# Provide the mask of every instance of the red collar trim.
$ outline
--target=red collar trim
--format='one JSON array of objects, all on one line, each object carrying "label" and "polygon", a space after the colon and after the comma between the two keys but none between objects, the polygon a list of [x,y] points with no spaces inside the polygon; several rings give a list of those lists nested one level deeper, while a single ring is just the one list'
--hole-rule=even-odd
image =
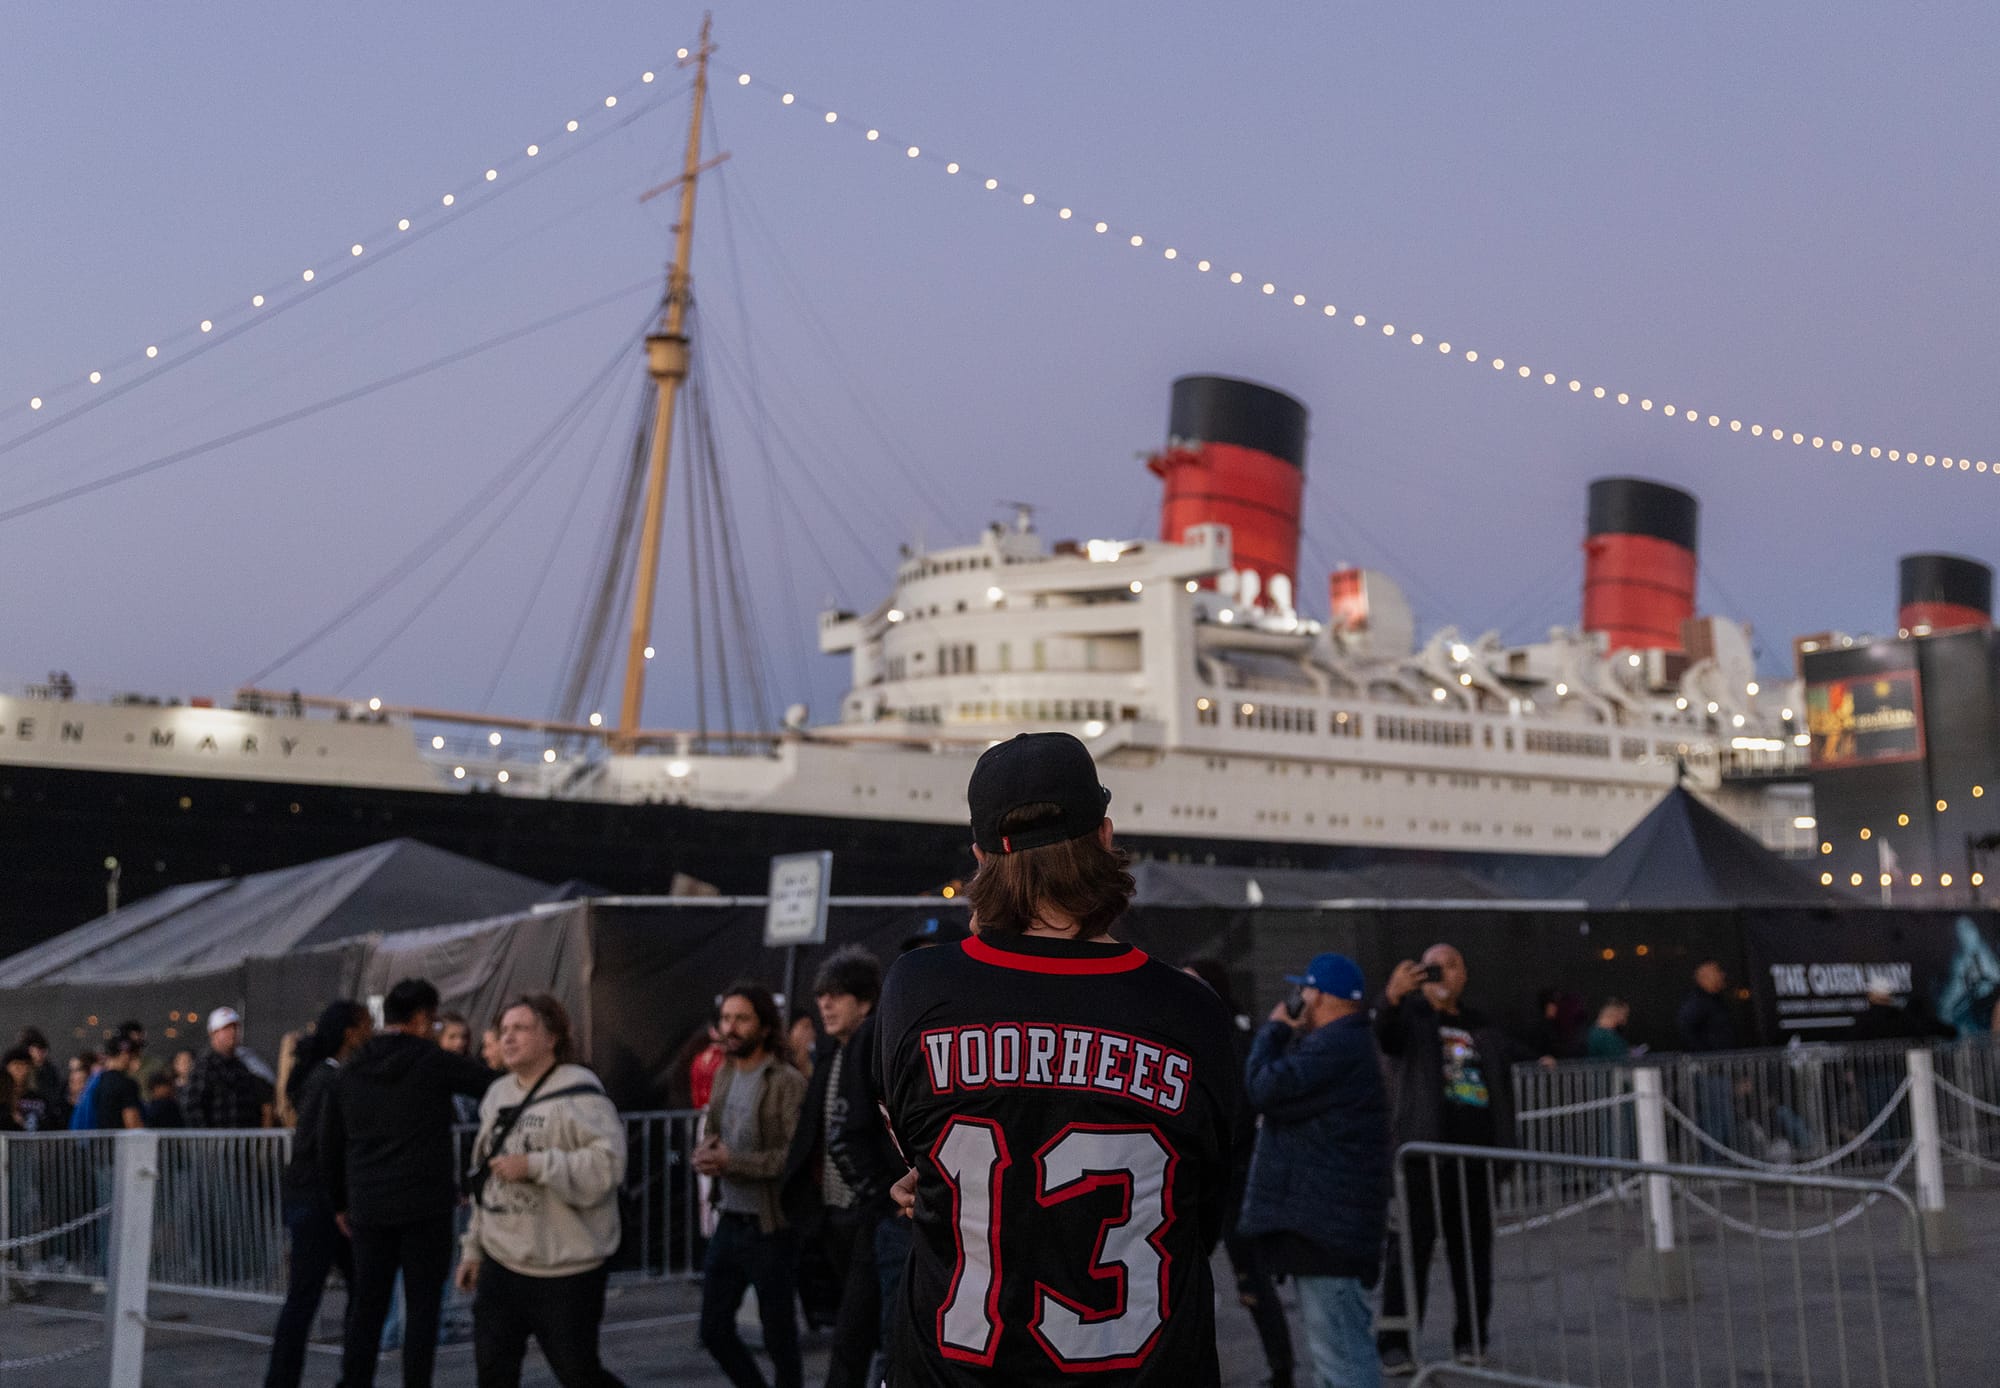
[{"label": "red collar trim", "polygon": [[1135,947],[1128,947],[1123,953],[1106,956],[1051,956],[1004,950],[973,936],[962,942],[963,952],[977,962],[1020,971],[1069,976],[1118,974],[1135,970],[1147,963],[1148,956]]}]

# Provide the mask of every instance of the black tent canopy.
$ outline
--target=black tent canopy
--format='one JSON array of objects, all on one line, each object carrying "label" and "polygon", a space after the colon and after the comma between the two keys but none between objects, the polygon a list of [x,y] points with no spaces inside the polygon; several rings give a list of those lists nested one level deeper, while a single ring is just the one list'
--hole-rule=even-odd
[{"label": "black tent canopy", "polygon": [[1765,847],[1683,786],[1677,786],[1577,883],[1571,894],[1594,908],[1730,908],[1748,906],[1829,904],[1833,894],[1813,881],[1803,870]]}]

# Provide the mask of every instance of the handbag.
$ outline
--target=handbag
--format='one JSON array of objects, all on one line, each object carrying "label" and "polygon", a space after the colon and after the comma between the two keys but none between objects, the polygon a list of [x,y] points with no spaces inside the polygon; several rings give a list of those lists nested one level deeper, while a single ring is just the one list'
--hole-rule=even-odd
[{"label": "handbag", "polygon": [[541,1088],[557,1067],[551,1066],[532,1086],[519,1104],[501,1108],[489,1143],[485,1146],[476,1166],[462,1176],[460,1186],[462,1194],[478,1205],[491,1173],[491,1165],[527,1107],[534,1103]]}]

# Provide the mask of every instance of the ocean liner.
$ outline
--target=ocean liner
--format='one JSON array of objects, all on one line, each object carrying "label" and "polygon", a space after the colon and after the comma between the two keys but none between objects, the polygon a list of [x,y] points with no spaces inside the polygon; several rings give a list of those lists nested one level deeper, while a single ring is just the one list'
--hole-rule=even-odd
[{"label": "ocean liner", "polygon": [[683,877],[736,893],[761,890],[772,853],[830,848],[844,893],[940,892],[971,871],[962,787],[979,750],[1024,729],[1067,728],[1090,742],[1110,789],[1121,839],[1143,857],[1248,866],[1345,867],[1401,862],[1453,865],[1514,894],[1558,894],[1682,779],[1773,848],[1809,852],[1814,844],[1801,687],[1759,682],[1746,627],[1696,611],[1697,501],[1682,490],[1646,479],[1606,478],[1590,485],[1581,623],[1528,645],[1448,628],[1420,636],[1394,579],[1378,571],[1338,570],[1310,591],[1298,561],[1308,430],[1303,404],[1264,385],[1203,374],[1174,382],[1166,440],[1147,461],[1164,492],[1157,536],[1047,541],[1026,506],[951,547],[906,549],[890,590],[870,610],[822,613],[818,646],[851,662],[851,681],[836,718],[812,725],[797,707],[776,733],[732,736],[646,731],[640,724],[676,397],[689,372],[688,275],[707,46],[703,44],[664,317],[645,348],[657,395],[635,551],[625,697],[618,721],[515,719],[249,689],[224,700],[81,696],[66,676],[0,695],[0,843],[8,885],[0,930],[14,946],[166,885],[290,864],[406,835],[550,880],[580,878],[616,891],[663,891]]}]

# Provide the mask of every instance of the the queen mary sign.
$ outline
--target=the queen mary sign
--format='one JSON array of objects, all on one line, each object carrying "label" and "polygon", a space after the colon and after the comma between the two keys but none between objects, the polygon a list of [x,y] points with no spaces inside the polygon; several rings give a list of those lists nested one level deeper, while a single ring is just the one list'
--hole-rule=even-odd
[{"label": "the queen mary sign", "polygon": [[767,908],[763,943],[772,948],[825,943],[832,855],[829,850],[774,856],[771,860]]}]

